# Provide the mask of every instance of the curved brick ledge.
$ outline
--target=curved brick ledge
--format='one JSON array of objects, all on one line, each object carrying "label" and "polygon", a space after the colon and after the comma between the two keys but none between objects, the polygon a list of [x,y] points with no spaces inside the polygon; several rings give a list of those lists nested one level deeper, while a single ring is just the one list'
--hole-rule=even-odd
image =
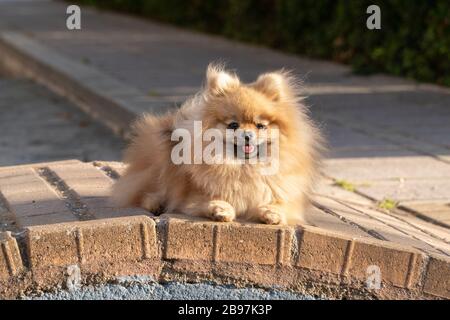
[{"label": "curved brick ledge", "polygon": [[[165,215],[156,217],[139,208],[120,209],[111,207],[107,197],[109,187],[124,168],[120,163],[83,163],[76,161],[50,163],[0,168],[0,222],[4,231],[0,233],[0,297],[11,298],[36,290],[50,290],[57,287],[68,288],[78,283],[78,273],[82,283],[96,283],[115,280],[123,276],[144,275],[158,281],[178,280],[195,282],[204,281],[241,285],[284,288],[310,294],[334,298],[450,298],[450,259],[446,255],[404,244],[401,238],[398,242],[382,240],[363,232],[360,224],[353,226],[354,221],[338,219],[323,205],[319,205],[316,224],[328,217],[327,226],[272,226],[237,223],[220,223],[178,215]],[[379,266],[382,277],[381,290],[366,290],[366,272],[369,265]]]}]

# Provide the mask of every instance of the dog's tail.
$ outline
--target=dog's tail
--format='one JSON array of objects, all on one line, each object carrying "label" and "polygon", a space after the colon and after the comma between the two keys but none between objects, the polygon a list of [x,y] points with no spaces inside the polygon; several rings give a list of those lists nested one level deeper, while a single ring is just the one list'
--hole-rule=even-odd
[{"label": "dog's tail", "polygon": [[136,172],[134,173],[126,173],[113,185],[111,193],[111,201],[114,206],[120,207],[139,206],[141,205],[142,193],[145,188],[146,183],[148,178],[145,173],[140,173]]},{"label": "dog's tail", "polygon": [[124,161],[128,166],[123,175],[114,185],[111,192],[113,204],[120,207],[131,206],[140,206],[144,192],[154,188],[151,184],[157,184],[159,172],[154,171],[154,167],[161,167],[160,162],[167,162],[167,156],[171,156],[169,151],[171,134],[173,127],[173,113],[169,113],[159,116],[150,115],[148,114],[144,115],[133,124],[132,129],[131,142],[125,152]]}]

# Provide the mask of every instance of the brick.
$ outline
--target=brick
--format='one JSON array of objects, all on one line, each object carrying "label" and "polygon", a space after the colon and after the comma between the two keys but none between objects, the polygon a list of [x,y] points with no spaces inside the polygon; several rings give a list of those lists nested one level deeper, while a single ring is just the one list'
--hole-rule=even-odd
[{"label": "brick", "polygon": [[[49,221],[45,215],[52,214],[59,218],[54,222],[71,221],[76,221],[76,218],[67,207],[65,203],[45,180],[41,178],[33,168],[27,167],[22,167],[18,168],[14,168],[4,171],[0,171],[0,190],[4,197],[11,211],[14,213],[19,225],[24,226],[28,226],[30,220],[33,220],[33,224],[39,224],[39,216],[43,217],[43,221]],[[35,217],[32,219],[29,217]]]},{"label": "brick", "polygon": [[[409,224],[417,228],[422,230],[428,234],[433,236],[444,241],[444,243],[449,244],[450,242],[450,233],[448,228],[442,227],[432,223],[426,221],[420,218],[410,215],[406,220]],[[392,215],[399,216],[404,219],[405,215],[402,211],[397,212],[397,211],[392,213]]]},{"label": "brick", "polygon": [[209,261],[213,260],[213,241],[214,237],[213,235],[214,223],[209,222],[171,218],[168,221],[166,238],[165,259],[205,260]]},{"label": "brick", "polygon": [[328,230],[334,233],[338,233],[343,234],[357,238],[364,237],[369,238],[373,238],[369,234],[358,228],[354,226],[344,222],[337,217],[323,211],[327,209],[315,207],[311,207],[308,211],[307,217],[308,223],[316,227],[320,228],[324,230]]},{"label": "brick", "polygon": [[153,220],[144,216],[108,219],[33,227],[28,228],[27,237],[30,261],[33,268],[65,266],[77,263],[85,264],[110,263],[118,263],[123,261],[138,260],[154,257],[157,253],[155,224]]},{"label": "brick", "polygon": [[[434,200],[432,201],[407,201],[399,202],[402,206],[415,211],[430,219],[435,220],[450,227],[450,202],[447,197],[447,200],[443,201]],[[435,185],[434,188],[439,189],[438,185]],[[447,239],[450,235],[450,233],[447,233]]]},{"label": "brick", "polygon": [[425,212],[450,212],[450,200],[442,201],[434,200],[432,201],[408,201],[402,202],[402,206],[403,205],[408,207],[419,212],[427,213]]},{"label": "brick", "polygon": [[27,228],[27,244],[29,260],[32,269],[52,266],[64,266],[78,263],[80,261],[77,242],[77,229],[75,223],[59,224],[39,226],[35,226]]},{"label": "brick", "polygon": [[346,258],[346,253],[350,243],[349,239],[340,238],[330,234],[320,233],[315,230],[303,230],[300,236],[299,243],[299,249],[298,260],[295,266],[337,274],[340,274],[344,266]]},{"label": "brick", "polygon": [[[357,185],[357,190],[372,198],[380,201],[386,198],[390,199],[394,199],[401,202],[408,201],[425,201],[431,199],[435,201],[442,201],[450,199],[450,179],[443,177],[441,178],[427,179],[423,178],[417,179],[404,179],[373,181]],[[418,168],[421,164],[417,164]]]},{"label": "brick", "polygon": [[9,232],[0,232],[0,280],[4,280],[21,272],[23,268],[22,260],[20,254],[18,246],[16,241]]},{"label": "brick", "polygon": [[[66,205],[62,200],[56,197],[52,197],[53,199],[46,198],[45,200],[39,200],[39,195],[38,191],[33,193],[29,193],[27,194],[23,193],[18,197],[20,200],[16,201],[16,198],[13,202],[11,197],[7,198],[10,202],[8,203],[14,203],[10,207],[19,219],[26,217],[35,216],[40,216],[44,215],[57,213],[66,215],[68,220],[71,218],[70,222],[71,221],[76,221],[76,219]],[[47,193],[47,190],[42,190],[41,194]],[[28,199],[32,198],[31,203]],[[21,200],[24,203],[20,203]]]},{"label": "brick", "polygon": [[450,259],[442,257],[431,257],[428,266],[425,278],[424,287],[424,292],[435,295],[445,298],[450,299]]},{"label": "brick", "polygon": [[113,206],[111,199],[108,197],[93,197],[89,198],[83,198],[82,203],[87,206],[89,212],[93,213],[97,219],[102,219],[120,217],[131,216],[144,215],[153,216],[153,214],[146,210],[142,208],[134,207],[118,208]]},{"label": "brick", "polygon": [[[49,193],[44,191],[51,189],[49,188],[43,188],[45,185],[44,181],[40,180],[33,172],[31,169],[25,169],[26,173],[15,172],[17,175],[9,177],[1,177],[1,186],[3,194],[8,198],[9,202],[15,204],[19,204],[23,203],[25,204],[32,203],[31,201],[45,201],[49,197]],[[30,198],[29,202],[24,202],[24,196]]]},{"label": "brick", "polygon": [[292,229],[287,227],[280,227],[254,224],[248,225],[234,223],[232,224],[220,224],[217,233],[216,242],[217,250],[215,260],[222,262],[230,262],[262,264],[271,265],[289,263],[292,235]]},{"label": "brick", "polygon": [[83,260],[87,263],[94,263],[127,261],[140,260],[156,256],[155,243],[156,236],[155,225],[153,220],[145,217],[107,219],[95,221],[95,223],[84,223],[80,229],[82,233],[82,244],[83,242],[82,254]]},{"label": "brick", "polygon": [[0,280],[9,278],[10,274],[9,268],[8,266],[8,262],[4,254],[4,252],[2,252],[2,254],[0,256]]},{"label": "brick", "polygon": [[19,219],[19,223],[20,227],[24,228],[33,226],[46,225],[57,224],[61,223],[74,222],[79,220],[72,214],[64,213],[49,213],[51,214],[39,215],[35,215],[22,217]]},{"label": "brick", "polygon": [[427,156],[417,156],[415,157],[381,157],[342,159],[331,159],[326,161],[325,171],[327,175],[340,180],[347,180],[353,182],[361,182],[365,183],[371,180],[397,180],[401,177],[407,179],[430,179],[432,178],[441,179],[450,177],[450,171],[447,164]]},{"label": "brick", "polygon": [[82,199],[82,203],[86,205],[89,209],[106,208],[113,208],[114,206],[111,202],[109,197],[104,196],[102,197],[96,197],[84,198]]},{"label": "brick", "polygon": [[64,181],[67,186],[71,189],[81,198],[103,197],[108,198],[110,193],[110,188],[114,182],[91,164],[82,163],[80,164],[59,166],[55,165],[56,166],[50,165],[48,168]]},{"label": "brick", "polygon": [[348,268],[345,272],[345,275],[365,280],[367,276],[367,268],[372,265],[380,267],[382,281],[400,287],[405,287],[409,288],[416,285],[419,280],[419,276],[423,260],[422,255],[417,251],[403,249],[385,242],[378,241],[371,243],[366,243],[359,241],[354,241],[350,255]]},{"label": "brick", "polygon": [[373,203],[372,201],[354,192],[346,190],[341,187],[336,185],[334,181],[325,177],[321,177],[320,181],[314,189],[315,193],[319,196],[329,197],[363,205],[372,205]]},{"label": "brick", "polygon": [[78,164],[83,162],[76,159],[72,159],[68,160],[65,160],[49,162],[34,163],[28,164],[9,166],[0,167],[0,173],[2,172],[19,169],[32,168],[39,168],[47,166],[51,164],[55,165]]}]

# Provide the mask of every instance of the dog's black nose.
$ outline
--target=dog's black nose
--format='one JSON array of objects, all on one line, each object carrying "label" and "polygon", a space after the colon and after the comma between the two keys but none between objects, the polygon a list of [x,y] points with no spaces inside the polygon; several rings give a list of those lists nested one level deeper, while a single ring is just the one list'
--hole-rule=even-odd
[{"label": "dog's black nose", "polygon": [[244,134],[245,141],[247,142],[254,138],[255,135],[254,132],[250,131],[245,131]]}]

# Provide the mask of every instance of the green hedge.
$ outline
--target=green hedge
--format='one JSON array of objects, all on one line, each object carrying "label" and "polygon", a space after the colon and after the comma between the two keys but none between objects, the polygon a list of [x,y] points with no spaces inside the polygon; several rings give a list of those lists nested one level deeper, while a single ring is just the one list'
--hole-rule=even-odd
[{"label": "green hedge", "polygon": [[[385,72],[429,82],[433,82],[450,86],[450,1],[446,0],[251,0],[129,0],[81,0],[77,2],[133,13],[166,22],[207,32],[215,33],[239,40],[261,44],[287,51],[320,58],[330,59],[352,65],[357,73]],[[382,30],[372,30],[366,29],[366,8],[373,3],[381,7]]]}]

